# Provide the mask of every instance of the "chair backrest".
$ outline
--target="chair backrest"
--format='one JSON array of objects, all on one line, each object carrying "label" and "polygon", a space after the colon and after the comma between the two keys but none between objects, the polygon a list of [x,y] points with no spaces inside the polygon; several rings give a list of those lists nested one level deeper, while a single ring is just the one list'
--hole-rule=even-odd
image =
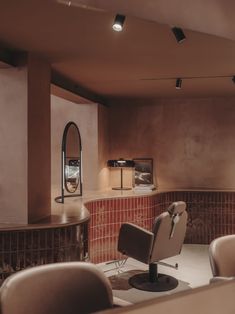
[{"label": "chair backrest", "polygon": [[33,267],[19,272],[11,276],[5,280],[0,290],[1,314],[70,314],[89,313],[106,309],[111,308],[113,304],[112,291],[108,280],[102,272],[93,264],[80,262],[70,262],[66,263],[59,263]]},{"label": "chair backrest", "polygon": [[181,249],[184,241],[186,230],[187,220],[186,203],[182,201],[174,202],[169,206],[166,212],[162,213],[156,218],[153,226],[154,240],[151,254],[151,258],[150,262],[154,262],[173,256],[180,254]]},{"label": "chair backrest", "polygon": [[226,277],[235,276],[235,235],[226,235],[228,236],[223,236],[215,239],[211,243],[209,247],[209,255],[211,267],[213,275],[214,276],[221,276]]}]

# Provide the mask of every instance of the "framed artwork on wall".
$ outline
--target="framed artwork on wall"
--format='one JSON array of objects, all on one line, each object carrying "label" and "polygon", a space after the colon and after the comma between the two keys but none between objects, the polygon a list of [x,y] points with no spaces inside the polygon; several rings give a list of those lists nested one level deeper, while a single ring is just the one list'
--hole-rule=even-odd
[{"label": "framed artwork on wall", "polygon": [[153,159],[151,158],[137,158],[132,160],[135,162],[134,181],[134,186],[145,185],[153,185]]}]

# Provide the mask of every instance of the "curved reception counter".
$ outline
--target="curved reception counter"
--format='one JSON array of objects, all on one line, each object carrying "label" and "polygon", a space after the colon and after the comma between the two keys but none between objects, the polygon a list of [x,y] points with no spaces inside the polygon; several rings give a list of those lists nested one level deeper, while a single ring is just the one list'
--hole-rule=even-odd
[{"label": "curved reception counter", "polygon": [[117,242],[119,230],[122,223],[131,222],[150,230],[156,216],[165,210],[172,201],[182,200],[186,202],[189,218],[185,243],[193,243],[208,244],[215,238],[227,234],[235,233],[235,192],[217,191],[156,191],[144,195],[135,193],[131,191],[112,191],[105,193],[97,193],[81,198],[66,199],[64,204],[55,204],[52,210],[52,215],[34,224],[24,225],[0,225],[0,277],[3,279],[13,272],[32,266],[56,262],[82,260],[89,260],[94,263],[98,263],[121,258],[117,250]]},{"label": "curved reception counter", "polygon": [[[74,206],[67,206],[68,214],[62,213],[58,214],[54,214],[34,224],[22,225],[14,225],[0,224],[0,279],[3,280],[11,274],[17,271],[33,266],[51,263],[69,261],[86,260],[88,256],[88,222],[90,218],[90,214],[84,206],[78,209],[75,214],[69,215],[70,210],[74,211]],[[64,210],[63,205],[61,210]]]}]

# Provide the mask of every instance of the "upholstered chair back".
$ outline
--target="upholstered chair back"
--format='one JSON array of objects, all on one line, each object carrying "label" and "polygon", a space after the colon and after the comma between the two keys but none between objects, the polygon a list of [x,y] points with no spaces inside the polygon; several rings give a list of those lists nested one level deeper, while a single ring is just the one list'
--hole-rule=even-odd
[{"label": "upholstered chair back", "polygon": [[180,254],[181,249],[184,241],[186,230],[187,220],[186,203],[182,201],[174,202],[169,206],[166,212],[159,215],[155,220],[153,227],[153,231],[154,237],[151,255],[150,262],[158,261],[169,257]]},{"label": "upholstered chair back", "polygon": [[226,235],[228,236],[223,236],[216,239],[211,242],[209,249],[209,254],[212,272],[213,276],[230,277],[235,276],[235,235]]},{"label": "upholstered chair back", "polygon": [[98,270],[96,266],[92,264],[80,262],[71,262],[69,263],[61,263],[39,266],[21,271],[9,277],[3,284],[0,290],[1,314],[68,314],[91,313],[97,311],[101,311],[112,307],[113,303],[112,292],[109,282],[102,272]]}]

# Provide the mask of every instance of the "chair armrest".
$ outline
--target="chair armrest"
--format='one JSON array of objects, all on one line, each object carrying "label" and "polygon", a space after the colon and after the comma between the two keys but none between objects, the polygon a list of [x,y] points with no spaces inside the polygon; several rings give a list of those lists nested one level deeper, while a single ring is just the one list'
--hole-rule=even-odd
[{"label": "chair armrest", "polygon": [[121,226],[119,233],[118,246],[118,251],[119,251],[123,254],[138,260],[144,263],[148,263],[149,262],[152,249],[153,241],[154,237],[153,233],[146,230],[140,227],[130,223],[126,223]]},{"label": "chair armrest", "polygon": [[126,306],[134,304],[133,303],[126,301],[117,297],[113,297],[113,306],[116,307],[121,307]]},{"label": "chair armrest", "polygon": [[228,277],[216,276],[210,279],[210,284],[216,283],[219,282],[234,280],[235,278],[234,276]]}]

